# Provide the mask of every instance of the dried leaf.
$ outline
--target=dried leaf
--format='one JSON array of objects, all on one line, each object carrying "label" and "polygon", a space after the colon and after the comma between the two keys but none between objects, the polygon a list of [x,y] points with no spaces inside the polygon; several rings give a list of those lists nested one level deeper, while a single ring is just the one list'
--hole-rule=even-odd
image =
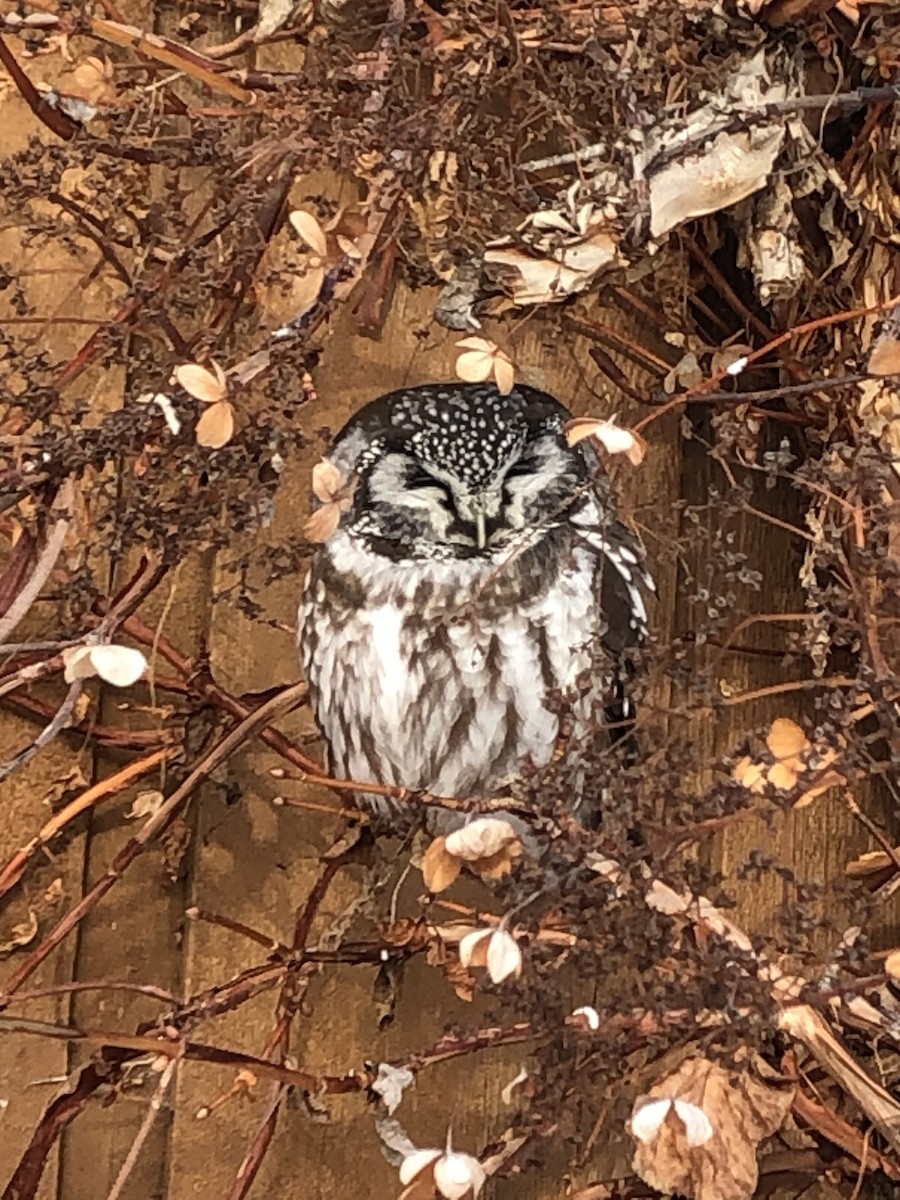
[{"label": "dried leaf", "polygon": [[479,859],[491,857],[519,839],[511,823],[507,819],[487,816],[478,818],[448,835],[445,840],[446,849],[450,854],[467,862],[473,862]]},{"label": "dried leaf", "polygon": [[183,364],[175,368],[173,375],[176,382],[189,394],[205,403],[214,404],[224,400],[227,395],[227,378],[218,363],[211,362],[212,370],[208,370],[196,363]]},{"label": "dried leaf", "polygon": [[312,488],[314,496],[323,503],[331,502],[337,498],[345,484],[346,480],[340,469],[327,459],[323,458],[312,470]]},{"label": "dried leaf", "polygon": [[441,1156],[441,1151],[437,1149],[420,1149],[405,1157],[400,1168],[400,1182],[405,1185],[413,1181]]},{"label": "dried leaf", "polygon": [[133,648],[116,645],[99,645],[74,647],[63,650],[62,655],[65,666],[64,677],[66,682],[72,682],[76,679],[99,676],[105,681],[119,687],[129,687],[142,676],[147,668],[147,661],[142,652]]},{"label": "dried leaf", "polygon": [[630,1129],[638,1144],[632,1166],[647,1184],[668,1194],[676,1192],[696,1200],[751,1200],[758,1181],[757,1145],[780,1128],[791,1106],[794,1088],[770,1083],[746,1067],[729,1070],[704,1058],[691,1058],[635,1102]]},{"label": "dried leaf", "polygon": [[329,539],[338,528],[342,514],[350,509],[358,477],[353,476],[348,480],[333,463],[323,458],[312,470],[312,489],[316,498],[322,502],[321,507],[314,511],[304,525],[304,534],[308,540],[321,544]]},{"label": "dried leaf", "polygon": [[881,376],[900,375],[900,338],[888,329],[878,339],[873,348],[866,368],[870,374]]},{"label": "dried leaf", "polygon": [[326,504],[311,514],[304,524],[303,529],[304,536],[308,541],[319,544],[326,542],[337,530],[340,523],[341,511],[337,504]]},{"label": "dried leaf", "polygon": [[498,984],[511,977],[518,976],[522,969],[522,953],[515,939],[505,929],[498,929],[491,937],[488,944],[486,962],[489,976],[494,983]]},{"label": "dried leaf", "polygon": [[584,417],[570,420],[565,429],[568,444],[572,446],[589,437],[594,439],[610,454],[625,454],[629,461],[636,466],[642,464],[648,446],[642,437],[631,430],[617,425],[614,419],[604,419]]},{"label": "dried leaf", "polygon": [[129,687],[145,673],[148,663],[142,652],[134,648],[117,645],[102,645],[91,648],[91,660],[98,675],[105,681],[118,687]]},{"label": "dried leaf", "polygon": [[476,929],[468,933],[461,938],[458,949],[460,962],[465,967],[486,967],[487,959],[488,943],[494,931],[490,929]]},{"label": "dried leaf", "polygon": [[493,366],[493,372],[498,391],[503,395],[509,395],[515,386],[515,369],[511,361],[505,353],[499,351],[494,355]]},{"label": "dried leaf", "polygon": [[434,1164],[434,1180],[438,1193],[447,1200],[463,1200],[463,1197],[471,1197],[476,1200],[486,1180],[485,1172],[480,1162],[472,1156],[448,1149]]},{"label": "dried leaf", "polygon": [[456,363],[456,371],[459,378],[467,382],[482,382],[490,378],[493,372],[493,356],[489,353],[473,350],[459,356]]},{"label": "dried leaf", "polygon": [[[772,724],[766,738],[767,746],[775,761],[771,766],[756,762],[746,756],[737,763],[733,771],[733,778],[754,794],[763,794],[768,784],[782,791],[792,791],[807,773],[817,780],[793,803],[796,808],[806,807],[817,797],[832,787],[846,784],[845,777],[835,770],[824,770],[839,759],[838,751],[833,746],[816,751],[800,726],[789,718],[777,718]],[[814,755],[816,766],[812,768],[810,761]]]},{"label": "dried leaf", "polygon": [[378,1066],[378,1072],[376,1078],[371,1085],[371,1090],[381,1096],[389,1114],[393,1114],[401,1102],[404,1090],[413,1084],[415,1077],[412,1071],[407,1068],[398,1068],[382,1061]]},{"label": "dried leaf", "polygon": [[29,909],[27,921],[14,925],[10,932],[10,938],[0,944],[0,957],[6,957],[18,948],[25,946],[31,943],[37,935],[39,927],[38,917],[34,909]]},{"label": "dried leaf", "polygon": [[423,857],[422,868],[425,885],[431,893],[437,894],[445,890],[453,884],[459,876],[461,868],[461,859],[447,851],[445,837],[438,837],[430,844]]},{"label": "dried leaf", "polygon": [[129,819],[143,819],[155,816],[162,806],[165,800],[164,794],[158,790],[148,790],[138,793],[129,809],[125,812],[125,817]]},{"label": "dried leaf", "polygon": [[294,210],[289,215],[289,220],[294,229],[305,243],[318,255],[325,257],[328,251],[326,233],[316,217],[309,213],[302,210]]},{"label": "dried leaf", "polygon": [[222,400],[213,404],[202,413],[195,430],[197,444],[205,448],[218,449],[226,445],[233,435],[235,427],[233,406],[228,400]]}]

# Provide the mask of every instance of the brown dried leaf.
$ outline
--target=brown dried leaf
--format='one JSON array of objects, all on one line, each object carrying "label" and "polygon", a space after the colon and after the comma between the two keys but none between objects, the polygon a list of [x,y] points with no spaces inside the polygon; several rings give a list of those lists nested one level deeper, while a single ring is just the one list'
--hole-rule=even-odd
[{"label": "brown dried leaf", "polygon": [[202,447],[216,449],[223,447],[233,436],[235,427],[234,420],[234,409],[230,402],[226,400],[211,404],[202,414],[197,424],[195,432],[197,443]]},{"label": "brown dried leaf", "polygon": [[314,496],[324,504],[333,501],[339,497],[341,490],[345,485],[345,478],[339,469],[327,459],[323,459],[312,469],[312,488]]},{"label": "brown dried leaf", "polygon": [[878,339],[873,348],[866,368],[870,374],[879,376],[900,375],[900,338],[891,331],[886,331]]},{"label": "brown dried leaf", "polygon": [[678,1192],[694,1200],[750,1200],[756,1188],[758,1177],[757,1148],[760,1141],[778,1131],[791,1107],[795,1087],[768,1082],[746,1066],[729,1070],[704,1058],[691,1058],[635,1102],[631,1129],[638,1142],[633,1167],[646,1183],[668,1194]]},{"label": "brown dried leaf", "polygon": [[294,229],[305,243],[317,254],[323,257],[327,254],[327,238],[324,230],[316,217],[309,213],[302,210],[294,210],[289,215],[289,221]]},{"label": "brown dried leaf", "polygon": [[16,949],[27,945],[32,942],[37,935],[39,927],[37,915],[34,909],[29,909],[27,920],[12,927],[9,939],[4,942],[0,943],[0,958],[8,956]]},{"label": "brown dried leaf", "polygon": [[470,864],[470,869],[482,879],[495,880],[502,878],[511,872],[515,863],[521,855],[522,851],[521,846],[514,845],[500,851],[496,854]]},{"label": "brown dried leaf", "polygon": [[635,467],[642,463],[647,451],[647,444],[641,436],[632,430],[617,425],[614,419],[603,419],[588,417],[579,417],[569,421],[565,428],[568,445],[572,446],[589,437],[595,439],[609,454],[624,454]]},{"label": "brown dried leaf", "polygon": [[340,507],[336,504],[330,503],[324,505],[309,516],[304,524],[303,533],[307,540],[319,544],[326,542],[337,530],[340,522],[341,512]]},{"label": "brown dried leaf", "polygon": [[503,395],[509,395],[515,386],[515,369],[509,357],[503,352],[498,350],[494,356],[493,365],[494,378],[499,392]]},{"label": "brown dried leaf", "polygon": [[516,842],[520,845],[518,836],[512,824],[506,818],[487,816],[477,818],[459,829],[455,830],[444,839],[447,851],[452,855],[470,863],[494,856]]},{"label": "brown dried leaf", "polygon": [[225,400],[227,393],[227,378],[220,365],[213,360],[210,371],[196,363],[183,364],[175,368],[173,375],[176,382],[189,394],[205,403],[214,404]]},{"label": "brown dried leaf", "polygon": [[[805,775],[810,774],[815,781],[794,803],[795,808],[807,807],[817,797],[832,787],[846,784],[846,779],[837,770],[825,770],[838,760],[839,754],[835,748],[829,747],[816,751],[800,726],[789,718],[779,718],[772,722],[765,743],[776,761],[770,767],[744,756],[733,768],[733,778],[754,794],[762,794],[768,784],[782,791],[791,791]],[[810,759],[814,754],[816,762],[814,770],[810,765]]]},{"label": "brown dried leaf", "polygon": [[322,459],[312,470],[312,489],[316,498],[322,502],[321,507],[312,513],[304,525],[304,534],[308,540],[318,543],[322,543],[328,540],[338,528],[342,514],[350,509],[357,479],[354,475],[348,481],[337,467],[327,459]]},{"label": "brown dried leaf", "polygon": [[423,857],[422,868],[425,885],[431,893],[436,894],[445,890],[453,884],[459,876],[461,868],[461,860],[448,852],[446,848],[446,837],[437,837],[429,846]]}]

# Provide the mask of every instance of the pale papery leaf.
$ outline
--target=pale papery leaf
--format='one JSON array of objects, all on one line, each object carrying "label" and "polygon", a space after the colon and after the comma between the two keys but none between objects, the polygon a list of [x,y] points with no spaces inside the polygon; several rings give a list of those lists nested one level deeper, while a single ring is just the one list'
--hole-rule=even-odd
[{"label": "pale papery leaf", "polygon": [[530,1079],[526,1068],[522,1067],[516,1076],[505,1085],[501,1091],[501,1100],[507,1106],[512,1104],[514,1100],[514,1092]]},{"label": "pale papery leaf", "polygon": [[458,949],[460,961],[463,967],[485,967],[487,964],[488,944],[495,931],[491,929],[476,929],[463,936],[460,941]]},{"label": "pale papery leaf", "polygon": [[666,1194],[679,1193],[694,1197],[752,1200],[758,1180],[757,1146],[780,1128],[790,1110],[795,1086],[769,1077],[762,1062],[750,1067],[745,1051],[731,1067],[699,1057],[690,1058],[636,1101],[630,1127],[637,1144],[633,1162],[634,1169],[647,1184]]},{"label": "pale papery leaf", "polygon": [[647,446],[643,439],[633,431],[616,424],[614,420],[585,417],[572,419],[566,426],[566,436],[568,444],[572,446],[589,437],[595,439],[609,454],[624,454],[634,466],[639,466],[645,457]]},{"label": "pale papery leaf", "polygon": [[290,294],[290,298],[295,310],[295,316],[302,316],[311,309],[319,298],[325,278],[325,271],[322,265],[308,265],[306,270],[295,278]]},{"label": "pale papery leaf", "polygon": [[900,375],[900,337],[889,332],[882,335],[874,345],[867,366],[867,371],[871,374],[883,377],[885,376]]},{"label": "pale papery leaf", "polygon": [[295,210],[289,213],[289,221],[294,229],[305,243],[316,253],[324,257],[327,253],[327,238],[324,230],[316,217],[304,210]]},{"label": "pale papery leaf", "polygon": [[514,864],[521,855],[521,848],[511,845],[486,858],[482,858],[469,864],[471,870],[480,878],[486,880],[498,880],[511,873]]},{"label": "pale papery leaf", "polygon": [[481,336],[477,336],[473,335],[465,338],[455,343],[455,348],[461,350],[466,350],[477,351],[492,356],[496,352],[498,348],[495,343]]},{"label": "pale papery leaf", "polygon": [[90,678],[98,673],[91,659],[92,647],[86,646],[68,647],[62,651],[62,655],[64,666],[64,679],[66,683],[71,683],[78,679]]},{"label": "pale papery leaf", "polygon": [[461,868],[461,860],[446,850],[446,838],[438,837],[430,844],[423,857],[422,869],[425,886],[432,894],[437,894],[449,888],[458,878]]},{"label": "pale papery leaf", "polygon": [[227,394],[227,381],[217,363],[213,366],[218,370],[210,371],[196,363],[188,363],[176,367],[173,373],[176,382],[189,394],[205,403],[211,404],[223,401]]},{"label": "pale papery leaf", "polygon": [[307,540],[318,544],[325,543],[338,529],[342,513],[341,507],[338,502],[328,502],[311,514],[304,524],[303,533]]},{"label": "pale papery leaf", "polygon": [[522,967],[522,953],[516,941],[506,930],[499,929],[491,936],[487,949],[486,967],[493,983],[498,984],[509,978],[520,974]]},{"label": "pale papery leaf", "polygon": [[202,448],[218,449],[226,445],[233,435],[235,427],[233,406],[226,399],[212,405],[202,413],[195,430],[196,441]]},{"label": "pale papery leaf", "polygon": [[543,210],[533,214],[527,218],[525,224],[537,229],[556,230],[571,235],[575,232],[570,222],[559,212],[552,210]]},{"label": "pale papery leaf", "polygon": [[148,663],[142,652],[136,649],[119,645],[102,645],[89,648],[91,661],[98,675],[105,681],[117,687],[129,687],[145,673]]},{"label": "pale papery leaf", "polygon": [[418,1149],[406,1157],[400,1167],[400,1182],[405,1185],[409,1184],[420,1175],[442,1155],[441,1149]]},{"label": "pale papery leaf", "polygon": [[493,856],[509,844],[519,840],[515,830],[510,822],[503,818],[487,816],[478,818],[451,833],[445,839],[446,848],[449,853],[468,862]]},{"label": "pale papery leaf", "polygon": [[797,723],[787,718],[777,718],[772,723],[766,739],[767,747],[776,760],[788,763],[798,769],[802,764],[799,756],[810,749],[810,743],[805,733]]},{"label": "pale papery leaf", "polygon": [[687,1101],[676,1099],[674,1103],[674,1111],[684,1124],[687,1143],[690,1147],[702,1146],[713,1137],[714,1131],[712,1124],[706,1113],[702,1108]]},{"label": "pale papery leaf", "polygon": [[323,503],[335,500],[346,483],[345,477],[338,467],[329,460],[324,458],[312,468],[312,488],[314,496]]},{"label": "pale papery leaf", "polygon": [[630,1124],[631,1135],[643,1143],[647,1143],[653,1140],[658,1134],[666,1117],[672,1106],[672,1100],[668,1098],[662,1098],[655,1100],[648,1100],[638,1106],[633,1113]]},{"label": "pale papery leaf", "polygon": [[362,253],[358,246],[350,239],[342,234],[336,234],[337,243],[342,252],[349,258],[355,261],[361,260]]},{"label": "pale papery leaf", "polygon": [[573,1010],[572,1016],[583,1018],[589,1030],[593,1032],[599,1031],[600,1023],[600,1018],[599,1014],[595,1008],[591,1006],[582,1006]]},{"label": "pale papery leaf", "polygon": [[467,1196],[477,1197],[486,1180],[485,1172],[480,1162],[470,1155],[449,1150],[436,1161],[434,1168],[434,1179],[437,1190],[445,1200],[460,1200]]},{"label": "pale papery leaf", "polygon": [[493,364],[493,372],[498,390],[502,395],[509,395],[515,386],[515,369],[510,359],[502,352],[497,352],[494,357]]},{"label": "pale papery leaf", "polygon": [[895,950],[888,954],[884,961],[884,968],[886,973],[896,980],[900,980],[900,950]]},{"label": "pale papery leaf", "polygon": [[456,363],[456,372],[460,379],[467,382],[483,382],[490,378],[493,372],[494,359],[492,355],[479,351],[470,351],[459,356]]}]

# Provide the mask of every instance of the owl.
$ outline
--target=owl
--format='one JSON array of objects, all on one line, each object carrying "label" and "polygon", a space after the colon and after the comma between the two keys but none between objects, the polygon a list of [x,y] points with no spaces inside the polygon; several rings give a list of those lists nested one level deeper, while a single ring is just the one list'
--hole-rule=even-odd
[{"label": "owl", "polygon": [[299,610],[298,639],[312,705],[326,745],[328,767],[335,777],[394,785],[456,799],[495,795],[528,764],[539,768],[550,760],[560,732],[560,697],[572,696],[585,728],[620,701],[620,713],[630,716],[629,701],[619,698],[621,656],[645,633],[647,576],[639,543],[611,512],[606,476],[589,442],[569,446],[565,432],[571,413],[551,395],[521,384],[504,396],[491,384],[438,383],[394,391],[365,405],[336,436],[328,458],[344,482],[344,509],[337,530],[316,550]]}]

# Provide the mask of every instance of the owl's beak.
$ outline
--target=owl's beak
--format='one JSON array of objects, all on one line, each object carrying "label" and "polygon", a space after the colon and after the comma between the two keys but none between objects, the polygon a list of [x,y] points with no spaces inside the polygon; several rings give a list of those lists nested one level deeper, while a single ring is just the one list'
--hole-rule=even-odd
[{"label": "owl's beak", "polygon": [[485,549],[487,540],[486,529],[486,515],[482,512],[475,513],[476,542],[478,550]]}]

